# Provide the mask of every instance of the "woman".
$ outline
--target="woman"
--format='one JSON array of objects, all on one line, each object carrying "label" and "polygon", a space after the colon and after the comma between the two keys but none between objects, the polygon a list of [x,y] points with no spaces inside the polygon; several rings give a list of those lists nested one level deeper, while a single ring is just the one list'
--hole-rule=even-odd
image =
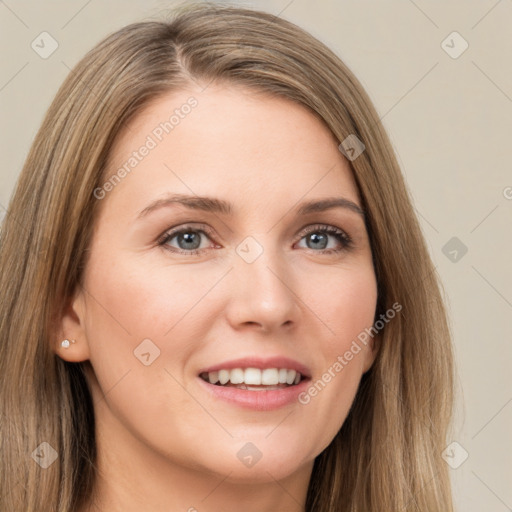
[{"label": "woman", "polygon": [[1,276],[1,510],[24,511],[239,510],[325,511],[451,511],[452,505],[447,468],[442,459],[452,408],[452,357],[449,332],[439,284],[391,145],[367,94],[352,73],[329,49],[295,25],[265,13],[232,7],[193,4],[170,21],[132,24],[107,37],[79,62],[56,95],[30,151],[2,227],[0,260]]}]

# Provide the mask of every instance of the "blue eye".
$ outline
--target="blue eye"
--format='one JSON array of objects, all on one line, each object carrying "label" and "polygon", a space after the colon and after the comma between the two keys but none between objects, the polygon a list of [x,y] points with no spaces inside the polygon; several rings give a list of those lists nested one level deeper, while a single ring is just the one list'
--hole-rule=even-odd
[{"label": "blue eye", "polygon": [[[353,244],[352,239],[343,231],[335,227],[327,225],[315,225],[307,228],[302,232],[299,242],[306,238],[306,248],[316,252],[327,254],[349,250]],[[165,233],[158,244],[171,252],[188,255],[193,255],[201,253],[206,247],[201,247],[202,237],[209,238],[212,236],[208,228],[199,229],[189,226],[184,227]],[[337,240],[339,247],[329,247],[329,237]],[[176,245],[170,243],[174,240]]]},{"label": "blue eye", "polygon": [[[202,251],[199,248],[201,244],[201,234],[206,236],[209,234],[202,230],[190,227],[184,227],[184,228],[166,233],[164,237],[158,245],[164,246],[174,252],[185,254],[197,254]],[[175,239],[178,245],[178,248],[169,245],[170,242]]]},{"label": "blue eye", "polygon": [[[312,249],[316,252],[329,253],[335,253],[350,249],[353,245],[352,240],[344,231],[335,227],[326,225],[317,225],[306,228],[306,232],[302,234],[302,239],[307,239],[306,246],[307,248]],[[329,243],[329,237],[337,239],[337,240],[341,247],[337,248],[327,247]],[[318,252],[317,249],[321,249]]]}]

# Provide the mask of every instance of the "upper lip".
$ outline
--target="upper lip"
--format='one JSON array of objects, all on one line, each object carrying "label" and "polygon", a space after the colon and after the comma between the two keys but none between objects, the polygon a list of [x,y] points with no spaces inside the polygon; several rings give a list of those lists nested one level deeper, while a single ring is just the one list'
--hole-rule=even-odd
[{"label": "upper lip", "polygon": [[237,368],[256,368],[260,369],[277,368],[283,368],[297,371],[305,378],[310,378],[310,372],[307,366],[287,357],[277,356],[267,358],[263,358],[256,356],[249,356],[247,357],[227,361],[204,368],[200,370],[199,374],[217,371],[224,369],[229,370]]}]

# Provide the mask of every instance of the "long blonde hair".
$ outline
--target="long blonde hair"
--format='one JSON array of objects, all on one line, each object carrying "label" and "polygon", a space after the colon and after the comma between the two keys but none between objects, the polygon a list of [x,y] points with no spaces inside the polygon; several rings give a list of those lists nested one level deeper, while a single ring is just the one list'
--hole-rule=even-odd
[{"label": "long blonde hair", "polygon": [[[317,115],[340,143],[352,133],[365,143],[365,151],[350,163],[367,215],[367,222],[378,285],[377,319],[397,301],[403,308],[383,329],[378,356],[372,368],[364,375],[349,415],[331,444],[316,458],[305,505],[308,512],[393,512],[397,511],[448,512],[453,510],[447,466],[442,459],[452,412],[453,367],[450,334],[440,286],[391,144],[367,93],[346,65],[322,43],[293,24],[273,15],[238,7],[192,4],[177,11],[171,20],[134,23],[105,38],[78,63],[61,86],[35,138],[10,203],[0,236],[0,454],[0,509],[13,512],[74,511],[88,503],[95,481],[95,441],[93,408],[84,373],[86,363],[67,363],[52,351],[58,318],[81,282],[99,202],[92,192],[103,183],[112,144],[123,128],[154,99],[195,81],[206,85],[212,82],[238,84],[293,100]],[[45,470],[30,455],[43,441],[55,449],[59,457]]]}]

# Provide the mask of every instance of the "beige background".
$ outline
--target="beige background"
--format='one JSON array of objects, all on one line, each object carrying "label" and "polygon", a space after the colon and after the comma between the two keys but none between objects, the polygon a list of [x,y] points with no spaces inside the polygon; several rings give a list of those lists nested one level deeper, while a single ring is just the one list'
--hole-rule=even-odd
[{"label": "beige background", "polygon": [[[355,1],[262,0],[238,3],[266,10],[297,23],[334,49],[356,74],[372,98],[390,134],[412,194],[434,260],[443,281],[449,304],[457,355],[460,394],[454,440],[458,443],[450,460],[459,461],[467,450],[469,456],[457,469],[450,469],[458,511],[465,512],[501,512],[512,510],[512,322],[511,222],[512,218],[512,176],[510,158],[512,127],[512,1],[456,1],[396,0],[383,2]],[[53,96],[71,68],[98,40],[129,22],[156,17],[161,9],[172,7],[173,1],[113,0],[23,1],[8,0],[0,3],[0,29],[2,49],[0,76],[1,131],[0,212],[2,216],[32,139]],[[60,46],[48,59],[42,59],[30,46],[43,30],[49,32]],[[457,58],[449,57],[441,43],[456,30],[470,46]],[[469,249],[456,263],[443,254],[444,245],[455,236]],[[453,53],[461,48],[462,40],[447,39]]]}]

